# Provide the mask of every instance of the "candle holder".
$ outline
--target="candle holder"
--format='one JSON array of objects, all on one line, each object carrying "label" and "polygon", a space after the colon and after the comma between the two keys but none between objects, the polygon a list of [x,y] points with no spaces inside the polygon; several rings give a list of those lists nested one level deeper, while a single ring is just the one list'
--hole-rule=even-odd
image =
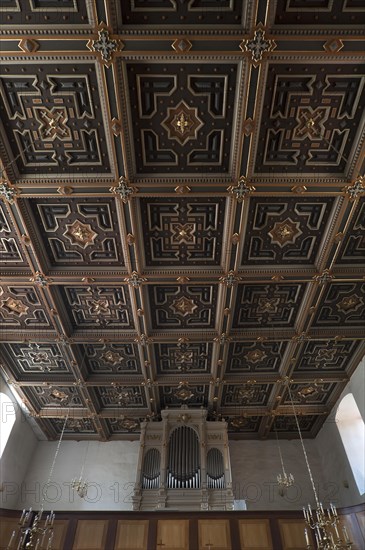
[{"label": "candle holder", "polygon": [[7,550],[12,550],[16,548],[18,550],[37,550],[41,548],[52,549],[52,542],[54,534],[53,527],[55,516],[54,512],[52,510],[47,516],[43,525],[41,524],[43,512],[43,506],[40,511],[34,515],[31,507],[28,511],[23,510],[19,523],[18,533],[15,529],[7,546]]},{"label": "candle holder", "polygon": [[[342,531],[344,539],[341,538],[339,520],[336,508],[331,502],[330,507],[325,512],[322,503],[318,503],[317,509],[313,512],[309,504],[307,508],[303,507],[304,518],[307,525],[313,532],[315,537],[317,550],[351,550],[352,546],[346,527],[347,526],[342,526]],[[312,546],[310,543],[307,529],[305,529],[306,546],[307,550],[312,550]]]},{"label": "candle holder", "polygon": [[75,490],[81,498],[85,498],[87,495],[88,486],[88,482],[82,480],[81,476],[78,480],[74,479],[71,482],[71,488]]}]

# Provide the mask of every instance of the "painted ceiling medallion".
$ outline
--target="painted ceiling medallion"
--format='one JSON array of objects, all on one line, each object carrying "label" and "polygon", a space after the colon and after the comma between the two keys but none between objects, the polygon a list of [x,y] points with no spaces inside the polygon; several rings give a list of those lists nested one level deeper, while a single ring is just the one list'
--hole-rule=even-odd
[{"label": "painted ceiling medallion", "polygon": [[138,428],[139,428],[140,425],[138,421],[132,418],[130,418],[122,416],[118,422],[121,429],[125,429],[128,431],[132,431]]},{"label": "painted ceiling medallion", "polygon": [[171,223],[172,242],[178,244],[184,243],[188,244],[195,243],[195,237],[194,233],[196,228],[196,225],[192,223],[180,224],[182,223]]},{"label": "painted ceiling medallion", "polygon": [[59,404],[63,404],[68,401],[70,396],[65,392],[57,388],[53,388],[50,393],[49,396],[51,400]]},{"label": "painted ceiling medallion", "polygon": [[112,350],[107,350],[102,356],[101,354],[101,359],[105,362],[110,364],[114,366],[115,365],[121,362],[124,358],[118,353]]},{"label": "painted ceiling medallion", "polygon": [[323,380],[321,379],[315,379],[312,384],[308,384],[300,389],[297,393],[298,397],[303,400],[308,399],[306,398],[311,398],[321,393],[323,393],[323,385],[322,387]]},{"label": "painted ceiling medallion", "polygon": [[89,310],[90,314],[93,315],[110,314],[109,304],[107,300],[89,300],[88,303],[90,307]]},{"label": "painted ceiling medallion", "polygon": [[266,353],[262,350],[258,349],[254,349],[249,352],[244,356],[247,361],[254,364],[262,361],[267,357]]},{"label": "painted ceiling medallion", "polygon": [[277,222],[268,234],[271,238],[272,243],[278,244],[281,248],[289,244],[294,244],[298,236],[300,236],[302,233],[299,222],[293,222],[289,217],[287,219],[281,222]]},{"label": "painted ceiling medallion", "polygon": [[333,361],[336,353],[336,349],[334,348],[323,348],[319,349],[315,357],[315,361],[317,362],[326,361]]},{"label": "painted ceiling medallion", "polygon": [[197,135],[199,130],[204,124],[198,116],[198,109],[190,107],[182,100],[177,106],[168,108],[168,115],[162,123],[163,127],[167,130],[169,139],[178,141],[182,146],[188,141],[192,139],[197,139]]},{"label": "painted ceiling medallion", "polygon": [[184,316],[191,315],[198,306],[195,304],[193,300],[188,298],[184,296],[181,297],[181,298],[174,300],[170,307],[174,310],[175,313],[179,314]]},{"label": "painted ceiling medallion", "polygon": [[238,430],[242,428],[247,422],[247,419],[243,416],[239,416],[231,419],[229,423],[231,427],[232,427],[236,430]]},{"label": "painted ceiling medallion", "polygon": [[277,311],[280,299],[278,298],[272,298],[260,297],[258,303],[257,312],[260,313],[276,313]]},{"label": "painted ceiling medallion", "polygon": [[177,389],[177,390],[174,395],[179,399],[179,400],[186,401],[190,399],[194,396],[194,391],[193,393],[189,387],[189,386],[188,382],[184,381],[186,382],[179,382]]},{"label": "painted ceiling medallion", "polygon": [[97,235],[97,233],[93,230],[89,224],[85,224],[79,220],[75,220],[71,225],[66,224],[67,230],[63,235],[70,240],[71,244],[79,246],[84,249],[88,246],[93,243]]},{"label": "painted ceiling medallion", "polygon": [[50,110],[45,107],[35,107],[35,116],[39,124],[39,132],[43,141],[54,141],[56,138],[62,141],[72,141],[72,136],[71,129],[67,126],[68,118],[66,107],[52,107]]},{"label": "painted ceiling medallion", "polygon": [[9,313],[17,315],[19,317],[26,314],[29,308],[29,307],[25,305],[22,301],[11,297],[8,298],[2,302],[3,308]]},{"label": "painted ceiling medallion", "polygon": [[338,310],[344,313],[353,312],[358,310],[363,304],[363,298],[356,295],[357,294],[352,294],[354,295],[344,297],[340,302],[335,305],[337,306]]}]

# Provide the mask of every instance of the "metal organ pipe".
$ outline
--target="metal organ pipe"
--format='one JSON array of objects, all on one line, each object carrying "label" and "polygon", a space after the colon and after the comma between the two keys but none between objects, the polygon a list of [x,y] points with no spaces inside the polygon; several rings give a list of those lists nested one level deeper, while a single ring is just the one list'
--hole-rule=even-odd
[{"label": "metal organ pipe", "polygon": [[200,465],[199,442],[197,434],[192,428],[185,426],[180,426],[173,431],[170,436],[168,454],[168,488],[200,488]]},{"label": "metal organ pipe", "polygon": [[142,488],[147,489],[154,489],[159,487],[160,483],[160,464],[161,460],[160,453],[157,448],[152,448],[147,451],[144,457],[142,475]]},{"label": "metal organ pipe", "polygon": [[222,453],[216,448],[208,450],[207,459],[207,480],[208,488],[224,488],[225,486],[224,465]]}]

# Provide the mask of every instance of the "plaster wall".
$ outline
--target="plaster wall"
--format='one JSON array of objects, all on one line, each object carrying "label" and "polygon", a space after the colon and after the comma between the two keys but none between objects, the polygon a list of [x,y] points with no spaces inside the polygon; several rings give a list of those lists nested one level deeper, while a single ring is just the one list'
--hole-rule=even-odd
[{"label": "plaster wall", "polygon": [[[139,444],[139,441],[114,441],[110,442],[80,441],[62,441],[51,482],[48,488],[46,484],[48,476],[57,447],[57,442],[51,442],[41,441],[38,445],[22,484],[17,504],[19,509],[31,507],[37,509],[44,495],[45,501],[44,506],[49,509],[58,510],[131,510],[131,496],[134,486]],[[79,477],[85,460],[83,476],[89,483],[87,497],[83,500],[71,487],[71,480]]]},{"label": "plaster wall", "polygon": [[[316,439],[316,443],[321,460],[322,468],[325,482],[332,483],[336,491],[336,496],[340,506],[350,506],[365,502],[365,495],[360,493],[357,486],[337,427],[336,418],[336,413],[338,405],[344,396],[352,392],[363,419],[365,420],[365,359],[364,357],[340,397],[332,412],[325,422]],[[363,454],[363,471],[365,471],[365,454]]]},{"label": "plaster wall", "polygon": [[8,395],[13,402],[14,406],[14,410],[9,412],[9,408],[0,412],[0,436],[1,438],[2,424],[6,419],[6,415],[15,414],[16,420],[0,461],[0,480],[1,484],[0,501],[0,506],[6,508],[15,508],[19,497],[19,489],[35,450],[38,444],[38,441],[24,414],[7,386],[0,376],[0,392]]},{"label": "plaster wall", "polygon": [[[314,504],[313,495],[302,451],[299,440],[280,440],[280,446],[286,472],[293,474],[295,482],[293,486],[288,489],[285,496],[280,496],[277,488],[276,477],[281,471],[281,463],[276,440],[256,441],[230,441],[230,453],[234,494],[236,499],[244,499],[248,510],[274,510],[280,509],[287,510],[300,509],[309,503]],[[325,501],[329,494],[331,489],[323,480],[323,475],[320,458],[315,441],[311,440],[305,440],[305,445],[314,479],[320,490],[321,498]]]}]

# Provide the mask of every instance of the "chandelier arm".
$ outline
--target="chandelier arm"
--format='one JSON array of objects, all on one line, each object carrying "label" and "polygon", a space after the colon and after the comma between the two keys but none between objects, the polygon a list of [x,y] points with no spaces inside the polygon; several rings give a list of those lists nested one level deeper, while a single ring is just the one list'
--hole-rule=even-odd
[{"label": "chandelier arm", "polygon": [[290,388],[290,382],[288,379],[288,383],[287,386],[290,399],[296,423],[297,428],[299,435],[303,452],[305,459],[306,464],[313,490],[317,507],[318,508],[320,508],[320,504],[315,486],[315,485],[310,466],[303,439],[297,416],[295,409],[291,391]]}]

